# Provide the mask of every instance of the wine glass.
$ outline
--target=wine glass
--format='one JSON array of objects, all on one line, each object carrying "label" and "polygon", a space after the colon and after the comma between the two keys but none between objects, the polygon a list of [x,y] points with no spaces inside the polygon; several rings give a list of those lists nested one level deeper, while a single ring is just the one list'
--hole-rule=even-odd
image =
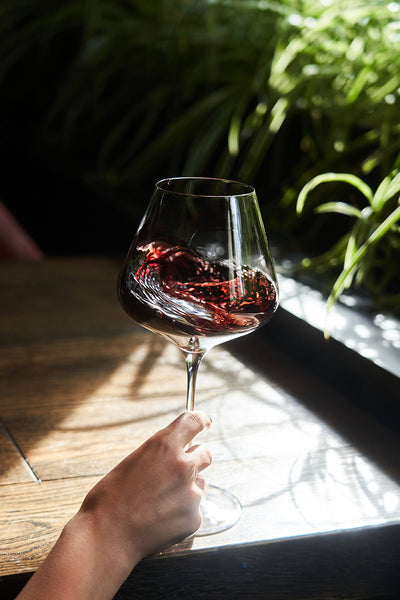
[{"label": "wine glass", "polygon": [[[197,372],[202,359],[208,350],[214,346],[252,332],[269,321],[278,306],[278,289],[275,271],[255,191],[252,186],[229,180],[198,177],[176,177],[162,180],[156,183],[151,200],[128,252],[120,273],[118,287],[121,305],[129,316],[144,327],[166,338],[182,351],[187,367],[187,389],[186,410],[194,411]],[[209,486],[208,493],[202,503],[202,525],[195,535],[205,535],[225,530],[237,522],[241,512],[240,502],[233,494],[215,486]]]}]

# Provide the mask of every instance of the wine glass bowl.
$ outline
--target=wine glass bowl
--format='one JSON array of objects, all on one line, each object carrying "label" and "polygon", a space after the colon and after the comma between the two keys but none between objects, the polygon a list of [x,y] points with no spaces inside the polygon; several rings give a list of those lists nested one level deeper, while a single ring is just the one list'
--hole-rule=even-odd
[{"label": "wine glass bowl", "polygon": [[[186,410],[194,410],[197,371],[204,354],[215,345],[252,332],[269,321],[278,306],[278,289],[275,271],[255,191],[252,186],[229,180],[202,178],[179,177],[161,180],[156,185],[148,207],[127,254],[119,276],[118,289],[121,304],[130,317],[146,328],[165,337],[182,351],[186,362],[188,378]],[[203,516],[202,533],[213,533],[227,528],[237,521],[239,513],[238,502],[225,491],[213,487],[206,498],[210,518]],[[226,507],[212,518],[212,496],[222,496]],[[223,512],[232,512],[226,523]]]},{"label": "wine glass bowl", "polygon": [[201,178],[174,178],[158,182],[150,204],[129,250],[120,275],[119,291],[121,304],[129,315],[145,327],[168,338],[180,347],[193,348],[193,337],[197,338],[197,349],[208,349],[214,345],[250,332],[269,320],[276,308],[278,299],[275,273],[254,189],[250,186],[229,181]]}]

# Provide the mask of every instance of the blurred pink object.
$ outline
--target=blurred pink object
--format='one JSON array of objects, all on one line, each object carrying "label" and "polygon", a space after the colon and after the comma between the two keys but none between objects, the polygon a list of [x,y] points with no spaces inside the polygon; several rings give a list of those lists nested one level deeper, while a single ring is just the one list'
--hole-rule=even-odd
[{"label": "blurred pink object", "polygon": [[20,261],[40,261],[44,256],[42,252],[29,235],[25,231],[16,220],[4,204],[0,201],[0,261],[7,261],[11,260]]}]

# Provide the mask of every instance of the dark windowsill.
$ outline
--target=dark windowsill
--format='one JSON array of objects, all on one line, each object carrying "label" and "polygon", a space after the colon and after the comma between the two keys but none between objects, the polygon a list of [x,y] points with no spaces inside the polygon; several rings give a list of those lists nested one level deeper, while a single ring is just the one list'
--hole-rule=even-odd
[{"label": "dark windowsill", "polygon": [[[264,336],[280,349],[293,358],[306,369],[315,373],[350,401],[368,412],[375,418],[396,431],[400,432],[400,321],[393,317],[372,311],[370,307],[366,307],[350,296],[334,305],[326,322],[326,302],[321,293],[312,287],[299,282],[287,276],[279,275],[281,301],[277,313],[268,325],[260,330],[256,335]],[[329,332],[329,338],[325,340],[324,333],[325,327]]]}]

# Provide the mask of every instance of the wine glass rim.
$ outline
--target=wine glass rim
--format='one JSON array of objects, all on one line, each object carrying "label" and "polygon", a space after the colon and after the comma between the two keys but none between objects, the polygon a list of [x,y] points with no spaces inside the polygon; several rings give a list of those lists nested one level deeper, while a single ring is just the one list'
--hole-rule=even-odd
[{"label": "wine glass rim", "polygon": [[[178,177],[171,177],[158,180],[155,185],[157,189],[177,195],[196,197],[207,197],[211,198],[232,197],[232,196],[239,197],[251,195],[255,193],[255,189],[252,185],[238,181],[224,178],[192,176],[182,176]],[[169,182],[183,181],[204,182],[208,181],[213,182],[218,182],[231,185],[239,186],[243,188],[243,192],[233,193],[219,193],[215,194],[211,193],[196,193],[188,191],[179,191],[171,189],[168,186]]]}]

